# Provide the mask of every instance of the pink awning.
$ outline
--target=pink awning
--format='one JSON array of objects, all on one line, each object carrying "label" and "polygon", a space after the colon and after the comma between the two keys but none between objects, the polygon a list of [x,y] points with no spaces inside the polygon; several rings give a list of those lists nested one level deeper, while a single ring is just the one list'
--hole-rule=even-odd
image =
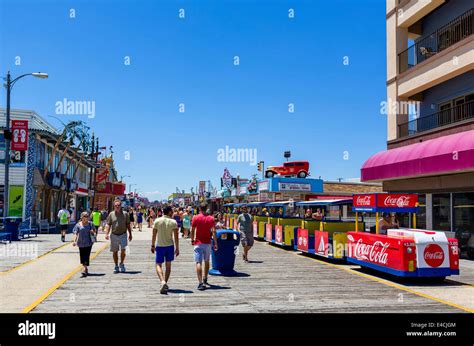
[{"label": "pink awning", "polygon": [[470,171],[474,171],[474,130],[472,130],[446,136],[377,153],[369,158],[363,165],[361,169],[361,181],[378,181],[432,175],[444,173],[454,173]]}]

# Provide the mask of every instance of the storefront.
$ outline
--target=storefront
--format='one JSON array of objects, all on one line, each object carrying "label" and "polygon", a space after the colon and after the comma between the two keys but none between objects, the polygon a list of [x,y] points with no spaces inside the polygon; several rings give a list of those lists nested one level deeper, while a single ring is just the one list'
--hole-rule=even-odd
[{"label": "storefront", "polygon": [[362,181],[377,181],[383,183],[383,190],[389,192],[406,192],[419,193],[420,207],[418,227],[422,228],[445,231],[454,231],[461,244],[463,235],[468,238],[474,233],[474,130],[445,136],[397,148],[375,154],[366,161],[361,170]]},{"label": "storefront", "polygon": [[79,220],[80,219],[80,215],[82,212],[90,210],[89,201],[89,191],[86,184],[78,182],[77,188],[74,194],[75,198],[75,207],[73,211],[73,213],[75,216],[75,220]]}]

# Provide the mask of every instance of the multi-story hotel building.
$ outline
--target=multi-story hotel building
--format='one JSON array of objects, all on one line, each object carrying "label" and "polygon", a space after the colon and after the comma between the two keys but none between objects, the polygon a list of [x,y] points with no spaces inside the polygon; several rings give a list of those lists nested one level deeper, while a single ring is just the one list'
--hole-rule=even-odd
[{"label": "multi-story hotel building", "polygon": [[[474,29],[474,2],[470,0],[387,0],[386,16],[387,60],[387,150],[374,155],[367,160],[361,170],[362,181],[382,182],[384,191],[393,192],[416,192],[421,194],[422,213],[418,226],[430,229],[474,233]],[[405,107],[408,102],[412,107]]]}]

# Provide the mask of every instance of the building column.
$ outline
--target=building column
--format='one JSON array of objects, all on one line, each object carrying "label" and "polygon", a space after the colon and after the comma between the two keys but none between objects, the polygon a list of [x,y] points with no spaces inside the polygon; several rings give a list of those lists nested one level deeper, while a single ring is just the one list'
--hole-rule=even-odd
[{"label": "building column", "polygon": [[427,194],[425,195],[426,201],[426,228],[429,230],[433,229],[433,195],[431,194]]},{"label": "building column", "polygon": [[452,193],[450,193],[450,231],[454,232],[455,228],[454,213],[454,194]]}]

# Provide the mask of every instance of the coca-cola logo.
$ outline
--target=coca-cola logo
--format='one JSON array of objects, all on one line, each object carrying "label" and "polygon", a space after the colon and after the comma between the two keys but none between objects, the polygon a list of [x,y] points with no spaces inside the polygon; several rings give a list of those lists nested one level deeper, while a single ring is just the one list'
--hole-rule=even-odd
[{"label": "coca-cola logo", "polygon": [[394,197],[389,195],[385,198],[384,203],[385,206],[395,206],[399,208],[408,207],[410,204],[410,197],[408,196],[404,196]]},{"label": "coca-cola logo", "polygon": [[366,244],[362,242],[362,239],[359,239],[354,247],[354,256],[359,260],[363,260],[367,261],[386,265],[388,260],[388,255],[387,250],[389,246],[389,243],[384,243],[380,241],[377,241],[372,244]]},{"label": "coca-cola logo", "polygon": [[361,206],[371,206],[372,204],[372,200],[371,196],[367,196],[369,195],[365,196],[357,196],[356,205]]},{"label": "coca-cola logo", "polygon": [[436,244],[430,244],[425,247],[424,252],[424,259],[427,264],[431,267],[436,267],[434,268],[441,266],[444,261],[444,252],[442,248],[438,245]]}]

